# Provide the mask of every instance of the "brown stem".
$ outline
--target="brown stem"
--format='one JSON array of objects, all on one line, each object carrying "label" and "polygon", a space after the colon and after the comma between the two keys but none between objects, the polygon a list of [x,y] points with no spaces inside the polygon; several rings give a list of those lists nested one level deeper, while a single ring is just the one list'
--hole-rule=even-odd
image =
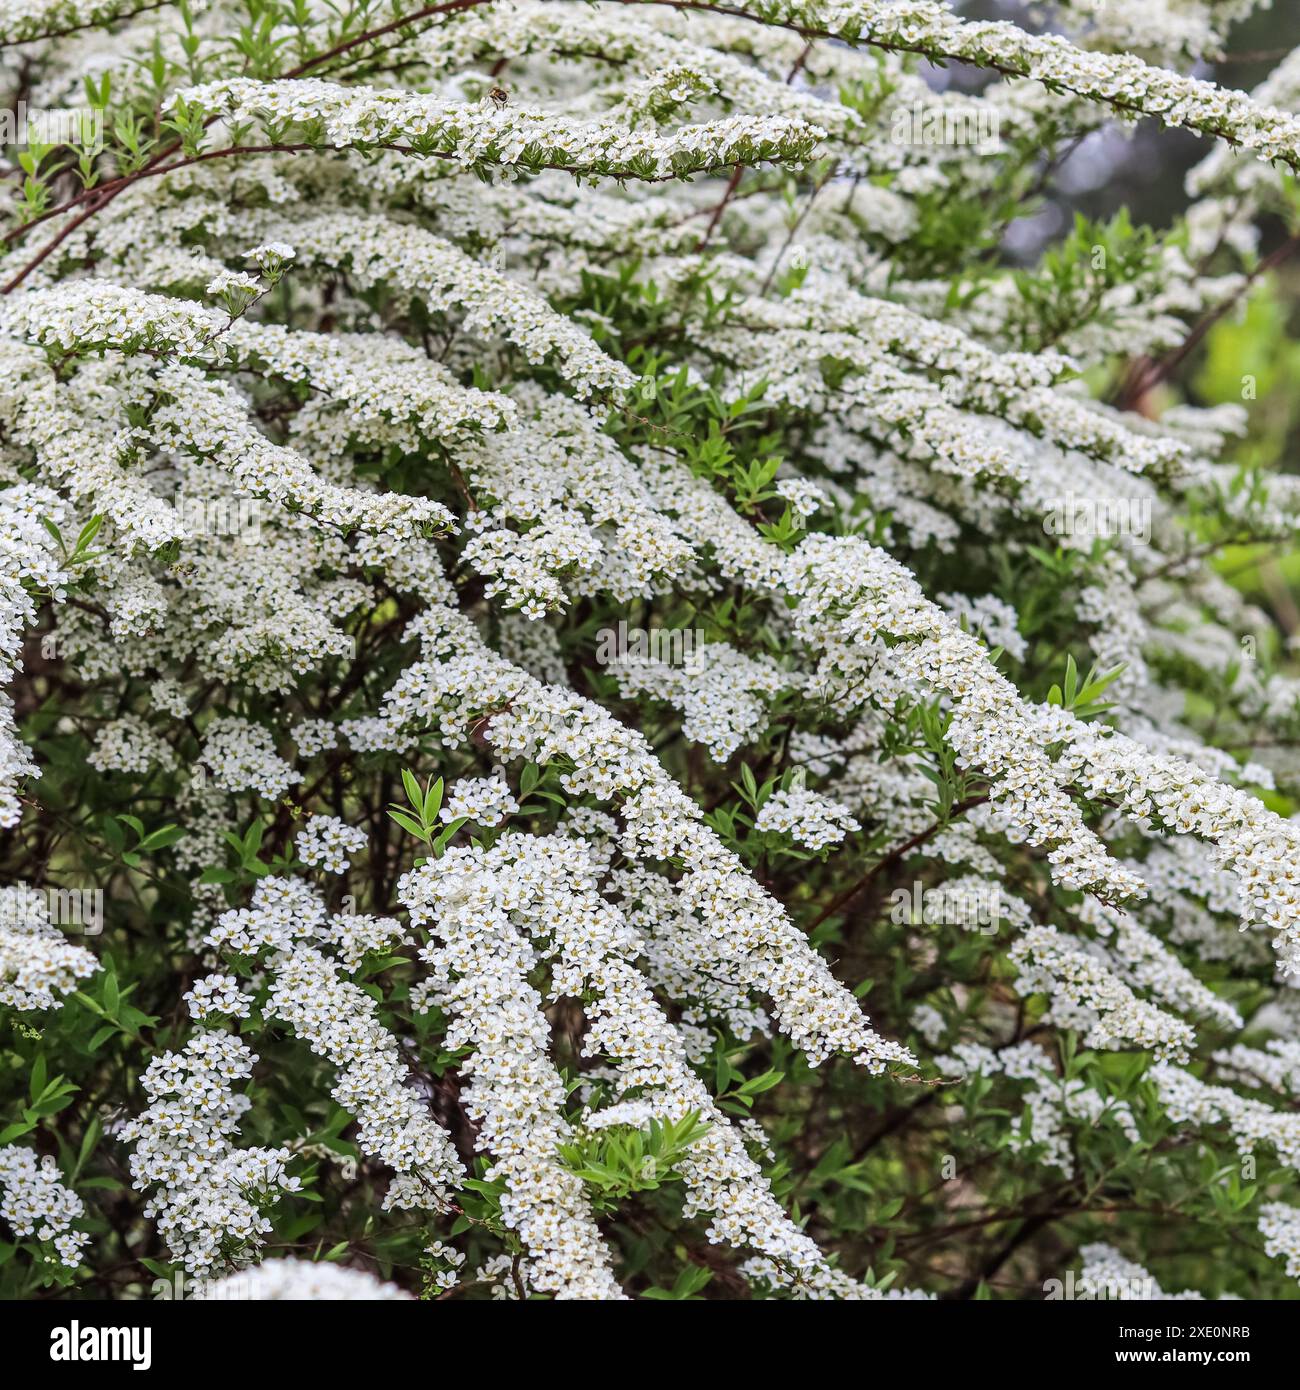
[{"label": "brown stem", "polygon": [[954,805],[948,818],[937,822],[913,836],[883,857],[860,879],[832,901],[809,925],[807,930],[812,931],[829,917],[836,914],[851,904],[881,871],[908,855],[949,824],[958,815],[989,800],[987,793],[964,799]]},{"label": "brown stem", "polygon": [[734,168],[726,189],[721,199],[714,209],[707,227],[696,247],[697,254],[706,248],[718,224],[725,209],[736,190],[743,175],[745,166],[737,163]]},{"label": "brown stem", "polygon": [[1295,233],[1261,261],[1245,278],[1239,287],[1196,324],[1179,346],[1158,362],[1153,363],[1148,359],[1139,359],[1130,370],[1115,403],[1120,410],[1133,410],[1144,396],[1172,374],[1199,344],[1210,330],[1241,300],[1257,279],[1282,263],[1300,247],[1300,233]]},{"label": "brown stem", "polygon": [[169,5],[173,0],[150,0],[135,9],[98,20],[86,21],[57,30],[44,32],[22,39],[13,39],[0,42],[0,49],[22,46],[28,44],[48,41],[93,28],[102,28],[117,22],[131,19],[139,15]]}]

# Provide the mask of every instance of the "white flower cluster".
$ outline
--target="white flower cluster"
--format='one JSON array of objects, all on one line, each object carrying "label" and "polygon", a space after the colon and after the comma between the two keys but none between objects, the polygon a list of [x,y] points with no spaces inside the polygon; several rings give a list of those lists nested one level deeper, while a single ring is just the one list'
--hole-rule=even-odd
[{"label": "white flower cluster", "polygon": [[1224,1077],[1244,1082],[1252,1086],[1265,1085],[1285,1096],[1293,1096],[1300,1092],[1300,1040],[1275,1038],[1269,1040],[1262,1049],[1240,1044],[1216,1051],[1213,1059]]},{"label": "white flower cluster", "polygon": [[[0,684],[4,683],[15,668],[21,668],[20,654],[24,632],[35,624],[36,608],[31,591],[48,593],[56,602],[63,600],[66,576],[51,551],[51,538],[42,525],[42,516],[55,525],[66,523],[67,509],[57,494],[49,489],[18,481],[0,491]],[[15,787],[25,778],[41,776],[27,749],[17,737],[10,697],[0,689],[0,829],[16,826],[22,812]]]},{"label": "white flower cluster", "polygon": [[822,487],[808,479],[788,478],[777,480],[773,489],[777,495],[787,502],[796,516],[800,518],[806,518],[812,515],[826,503],[826,493]]},{"label": "white flower cluster", "polygon": [[136,437],[117,413],[117,399],[97,373],[80,370],[71,381],[59,381],[52,373],[43,352],[0,335],[0,360],[13,392],[5,414],[18,443],[31,450],[44,480],[81,502],[91,502],[119,530],[122,553],[129,556],[137,545],[150,550],[184,538],[186,532],[175,509],[152,493],[138,476],[123,466],[132,460]]},{"label": "white flower cluster", "polygon": [[1027,646],[1018,629],[1018,616],[1012,606],[990,594],[973,597],[960,594],[939,594],[936,599],[950,614],[965,625],[968,630],[980,636],[992,648],[1000,648],[1014,661],[1023,661],[1027,653]]},{"label": "white flower cluster", "polygon": [[815,1064],[839,1050],[877,1072],[890,1062],[912,1062],[907,1049],[879,1037],[867,1025],[855,1000],[833,977],[824,961],[704,824],[698,806],[667,776],[642,739],[593,703],[555,687],[545,687],[486,648],[464,615],[434,606],[412,625],[424,647],[425,659],[408,669],[387,696],[379,735],[387,746],[404,743],[403,727],[412,721],[431,722],[447,742],[463,742],[478,710],[500,710],[484,723],[482,733],[499,758],[562,764],[561,783],[569,792],[619,800],[627,827],[620,840],[625,855],[642,862],[680,861],[686,870],[677,887],[686,911],[708,917],[709,931],[700,935],[713,954],[718,972],[771,997],[777,1023]]},{"label": "white flower cluster", "polygon": [[1099,800],[1114,800],[1140,825],[1155,821],[1178,834],[1195,834],[1214,845],[1213,865],[1233,869],[1238,887],[1238,909],[1244,923],[1260,922],[1275,930],[1274,945],[1284,972],[1300,969],[1300,826],[1269,811],[1259,799],[1218,781],[1186,761],[1154,752],[1132,738],[1054,714],[1050,722],[1066,746],[1059,763],[1089,795]]},{"label": "white flower cluster", "polygon": [[426,1278],[430,1279],[434,1286],[444,1291],[451,1289],[460,1283],[466,1256],[463,1253],[442,1241],[434,1240],[425,1247],[425,1262]]},{"label": "white flower cluster", "polygon": [[1137,1143],[1141,1136],[1129,1105],[1107,1098],[1078,1078],[1060,1078],[1046,1054],[1032,1043],[1022,1043],[997,1051],[980,1044],[960,1043],[949,1054],[935,1057],[936,1064],[963,1077],[1004,1075],[1010,1080],[1029,1083],[1031,1088],[1024,1096],[1026,1114],[1013,1121],[1010,1139],[1012,1150],[1038,1149],[1041,1162],[1073,1177],[1076,1166],[1071,1132],[1067,1127],[1066,1120],[1080,1121],[1085,1129],[1103,1121],[1118,1128],[1130,1142]]},{"label": "white flower cluster", "polygon": [[206,286],[206,294],[220,302],[233,312],[237,312],[240,305],[249,304],[261,294],[264,288],[259,280],[245,272],[223,269],[216,274]]},{"label": "white flower cluster", "polygon": [[[800,600],[794,616],[798,633],[812,649],[824,651],[823,666],[844,680],[866,671],[878,661],[886,662],[902,679],[925,689],[945,692],[951,699],[953,715],[947,736],[962,762],[989,777],[994,812],[1015,838],[1046,846],[1054,878],[1065,887],[1090,889],[1105,897],[1127,897],[1141,891],[1141,881],[1112,859],[1061,786],[1059,775],[1044,751],[1052,739],[1042,730],[1042,717],[1025,705],[1012,685],[990,665],[980,641],[924,597],[912,574],[890,557],[858,540],[816,536],[807,538],[790,557],[786,585]],[[888,647],[879,639],[887,634],[899,643]]]},{"label": "white flower cluster", "polygon": [[321,143],[337,147],[405,148],[415,154],[450,158],[465,169],[488,166],[559,167],[568,171],[647,179],[681,176],[734,163],[795,162],[808,158],[825,132],[800,118],[786,115],[734,116],[720,121],[665,130],[628,127],[614,115],[596,120],[577,120],[557,112],[510,107],[496,110],[478,103],[450,102],[405,91],[339,85],[312,78],[281,82],[258,82],[242,77],[180,90],[175,99],[196,105],[237,127],[255,124],[281,131],[304,125],[321,131]]},{"label": "white flower cluster", "polygon": [[61,1264],[75,1269],[80,1265],[83,1249],[90,1240],[90,1233],[76,1229],[75,1223],[86,1216],[83,1200],[62,1182],[57,1162],[50,1154],[40,1158],[33,1150],[17,1145],[0,1146],[0,1216],[19,1240],[32,1237],[39,1242],[50,1245]]},{"label": "white flower cluster", "polygon": [[1276,1110],[1264,1103],[1243,1097],[1227,1087],[1205,1084],[1184,1069],[1162,1063],[1149,1073],[1168,1118],[1175,1123],[1202,1126],[1226,1125],[1241,1155],[1249,1155],[1260,1142],[1273,1149],[1281,1163],[1300,1172],[1300,1115]]},{"label": "white flower cluster", "polygon": [[161,449],[200,459],[211,459],[231,476],[242,495],[260,498],[312,515],[324,527],[407,534],[451,527],[452,514],[437,501],[391,493],[376,494],[322,480],[306,458],[291,448],[272,443],[250,419],[245,403],[228,384],[207,380],[197,368],[176,363],[156,373],[165,402],[150,418],[150,437]]},{"label": "white flower cluster", "polygon": [[6,44],[24,43],[44,35],[55,34],[84,26],[101,24],[135,13],[140,7],[139,0],[6,0],[0,16],[0,36]]},{"label": "white flower cluster", "polygon": [[623,915],[596,890],[604,858],[579,839],[508,834],[491,849],[455,849],[404,878],[399,891],[414,921],[427,925],[435,940],[422,953],[433,969],[424,992],[456,1018],[448,1041],[476,1049],[464,1070],[473,1078],[466,1100],[479,1125],[479,1140],[494,1156],[493,1172],[507,1183],[501,1210],[529,1249],[529,1284],[562,1297],[605,1298],[621,1296],[580,1182],[557,1162],[556,1149],[569,1131],[561,1112],[565,1089],[548,1055],[543,1000],[527,981],[532,966],[547,959],[555,995],[596,990],[584,1051],[617,1059],[618,1090],[640,1095],[635,1109],[615,1108],[619,1123],[648,1112],[673,1120],[695,1111],[712,1124],[680,1161],[690,1211],[712,1212],[711,1238],[758,1249],[779,1269],[779,1282],[827,1296],[863,1296],[860,1287],[828,1265],[815,1246],[783,1212],[737,1134],[689,1066],[685,1046],[632,961],[640,946]]},{"label": "white flower cluster", "polygon": [[364,989],[342,978],[338,965],[310,943],[314,939],[338,943],[346,965],[354,967],[368,948],[391,942],[396,924],[387,919],[329,917],[319,898],[299,881],[268,877],[259,881],[250,907],[224,913],[205,943],[222,951],[256,955],[270,949],[267,965],[272,980],[264,1012],[287,1025],[338,1072],[332,1097],[358,1118],[360,1147],[398,1173],[385,1204],[441,1210],[446,1204],[446,1187],[455,1183],[462,1169],[446,1133],[433,1119],[420,1095],[408,1085],[409,1076],[395,1037],[379,1022],[375,1000]]},{"label": "white flower cluster", "polygon": [[360,968],[367,955],[381,955],[407,943],[406,931],[396,919],[352,912],[333,914],[316,929],[318,937],[329,944],[346,970],[353,973]]},{"label": "white flower cluster", "polygon": [[408,1070],[400,1058],[396,1039],[376,1020],[374,1002],[360,987],[341,979],[338,967],[320,952],[301,945],[272,963],[274,978],[267,1011],[291,1027],[316,1052],[338,1068],[338,1080],[332,1091],[335,1100],[358,1117],[358,1142],[364,1151],[406,1178],[391,1188],[385,1204],[416,1205],[432,1210],[446,1208],[445,1187],[460,1178],[461,1166],[445,1132],[429,1115],[427,1104],[407,1083]]},{"label": "white flower cluster", "polygon": [[135,1188],[153,1192],[144,1209],[175,1256],[191,1274],[206,1274],[243,1259],[272,1228],[263,1208],[279,1193],[298,1191],[299,1179],[285,1172],[291,1156],[288,1148],[240,1148],[233,1142],[250,1101],[232,1088],[236,1082],[249,1078],[257,1058],[238,1037],[220,1031],[203,1031],[192,1037],[181,1052],[167,1052],[155,1057],[140,1079],[150,1107],[116,1131],[120,1141],[135,1145],[129,1163]]},{"label": "white flower cluster", "polygon": [[239,320],[224,332],[220,341],[228,356],[249,368],[293,383],[306,382],[315,393],[293,421],[293,435],[309,443],[313,451],[344,455],[351,440],[399,447],[415,453],[424,439],[435,438],[449,446],[466,443],[482,433],[499,430],[514,422],[514,405],[502,395],[460,387],[443,367],[406,345],[370,334],[317,334]]},{"label": "white flower cluster", "polygon": [[1179,1011],[1193,1013],[1212,1020],[1221,1028],[1234,1031],[1243,1027],[1243,1019],[1237,1009],[1200,981],[1154,933],[1143,928],[1130,913],[1086,897],[1075,914],[1079,921],[1093,926],[1107,945],[1106,964],[1131,985],[1146,991]]},{"label": "white flower cluster", "polygon": [[[470,1080],[462,1098],[476,1124],[479,1142],[494,1158],[488,1177],[503,1179],[502,1215],[527,1248],[530,1284],[562,1298],[617,1299],[622,1297],[580,1179],[561,1164],[557,1151],[571,1133],[562,1112],[566,1089],[548,1051],[549,1031],[542,1009],[542,1000],[527,978],[538,957],[529,940],[517,930],[504,903],[525,912],[546,880],[535,860],[518,864],[500,888],[491,867],[503,854],[453,850],[439,862],[437,876],[423,870],[404,879],[400,891],[414,922],[428,925],[436,940],[421,953],[433,972],[422,987],[422,1001],[435,1000],[454,1020],[446,1039],[451,1047],[473,1046],[474,1055],[462,1068]],[[584,853],[578,843],[566,840],[555,852],[578,858]]]},{"label": "white flower cluster", "polygon": [[142,719],[132,714],[107,722],[98,730],[88,760],[90,765],[104,772],[111,771],[146,775],[156,768],[169,769],[175,765],[175,754],[165,740]]},{"label": "white flower cluster", "polygon": [[22,884],[0,888],[0,1005],[23,1011],[52,1009],[100,967],[95,955],[85,948],[75,944],[51,922],[46,895]]},{"label": "white flower cluster", "polygon": [[350,867],[350,855],[363,851],[367,844],[367,833],[359,827],[350,826],[333,816],[311,816],[294,839],[298,857],[307,865],[321,868],[325,873],[342,874]]},{"label": "white flower cluster", "polygon": [[1152,1048],[1159,1057],[1185,1058],[1196,1037],[1191,1027],[1140,998],[1081,942],[1073,941],[1052,926],[1035,926],[1022,933],[1013,944],[1009,955],[1019,971],[1014,987],[1023,995],[1042,993],[1051,999],[1047,1017],[1059,1027],[1081,1029],[1089,1046],[1114,1049],[1123,1047]]},{"label": "white flower cluster", "polygon": [[1275,1202],[1262,1205],[1259,1211],[1258,1228],[1265,1241],[1265,1250],[1269,1256],[1285,1259],[1286,1272],[1290,1277],[1300,1280],[1300,1209],[1282,1202]]},{"label": "white flower cluster", "polygon": [[[1286,536],[1300,523],[1300,487],[1223,462],[1244,410],[1171,408],[1160,420],[1086,395],[1116,357],[1157,363],[1258,279],[1258,215],[1287,208],[1279,167],[1300,172],[1300,54],[1250,97],[1136,58],[1209,59],[1252,0],[1153,0],[1139,8],[1061,0],[1048,33],[962,18],[934,0],[754,0],[723,7],[470,1],[385,27],[356,82],[337,14],[311,4],[269,39],[299,76],[231,59],[229,15],[107,0],[0,0],[0,47],[46,35],[31,97],[58,101],[109,74],[115,99],[199,125],[134,171],[111,136],[100,183],[11,229],[0,318],[0,687],[29,661],[14,700],[0,688],[0,823],[28,853],[39,752],[53,728],[115,794],[146,781],[186,833],[150,870],[194,900],[183,940],[203,961],[183,999],[198,1031],[143,1073],[148,1109],[120,1132],[163,1240],[192,1273],[238,1272],[213,1297],[401,1298],[361,1270],[277,1260],[249,1274],[292,1157],[321,1146],[237,1147],[255,1056],[236,1032],[288,1029],[321,1062],[333,1100],[356,1117],[360,1158],[392,1169],[384,1209],[447,1213],[465,1169],[432,1108],[455,1091],[523,1256],[486,1255],[475,1275],[499,1297],[623,1298],[614,1246],[560,1145],[696,1114],[706,1126],[677,1163],[685,1213],[738,1251],[756,1293],[872,1300],[781,1206],[763,1170],[778,1143],[727,1113],[703,1082],[721,1030],[747,1047],[779,1031],[814,1065],[849,1057],[883,1090],[917,1058],[873,1029],[852,992],[856,948],[833,971],[806,926],[855,913],[832,880],[890,868],[933,887],[892,937],[928,983],[896,1016],[950,1070],[1024,1088],[1008,1144],[1073,1177],[1078,1136],[1098,1124],[1140,1142],[1132,1109],[1058,1069],[1036,1040],[1004,1045],[1005,982],[1048,1001],[1034,1028],[1079,1029],[1088,1047],[1154,1052],[1157,1099],[1174,1125],[1227,1128],[1244,1154],[1262,1142],[1300,1168],[1300,993],[1270,971],[1300,972],[1300,822],[1271,813],[1250,787],[1296,788],[1283,751],[1300,725],[1296,681],[1267,662],[1242,663],[1243,638],[1271,625],[1188,546],[1187,506]],[[945,214],[1000,203],[1004,165],[976,141],[927,142],[917,125],[988,123],[1018,157],[1059,151],[1064,128],[1104,151],[1114,117],[1183,128],[1226,145],[1194,172],[1188,246],[1115,236],[1117,262],[949,272]],[[1030,701],[999,670],[1055,645],[1054,617],[1016,587],[1021,562],[1043,564],[1045,520],[1074,491],[1090,506],[1121,495],[1145,520],[1056,535],[1075,623],[1098,669],[1124,663],[1105,720]],[[51,1010],[98,968],[27,888],[0,889],[0,1005]],[[400,758],[448,779],[440,822],[467,828],[409,874],[369,837]],[[0,1147],[0,1216],[77,1265],[81,1203],[32,1152]],[[987,901],[1018,934],[986,975],[947,989],[948,935],[912,928],[967,913]],[[228,910],[227,835],[248,827],[250,806],[267,812],[268,854],[356,882],[259,877],[249,907]],[[1262,719],[1278,737],[1249,763],[1199,741],[1172,671],[1190,665],[1228,687],[1218,738]],[[773,786],[753,825],[825,860],[803,882],[741,835],[724,762]],[[1258,1214],[1263,1246],[1300,1278],[1300,1213],[1275,1201]],[[1083,1247],[1085,1281],[1154,1280],[1108,1245]],[[977,92],[933,90],[920,61],[970,63],[993,78]],[[467,1056],[433,1078],[406,1000],[450,1026],[431,1045]],[[626,642],[634,616],[647,640],[709,623],[668,660]],[[464,1258],[423,1232],[430,1280],[452,1289]],[[614,693],[647,710],[654,741],[600,705]],[[1206,1083],[1187,1016],[1217,1031]],[[511,768],[550,769],[536,803]],[[865,866],[829,852],[862,829]],[[522,804],[555,828],[533,836],[516,828]],[[935,802],[935,785],[965,779],[961,803]],[[570,1088],[568,1043],[592,1064]],[[403,967],[392,996],[375,964]]]},{"label": "white flower cluster", "polygon": [[519,811],[520,806],[504,779],[500,775],[487,778],[463,778],[449,786],[446,798],[438,813],[445,823],[465,817],[485,827],[494,827]]},{"label": "white flower cluster", "polygon": [[337,747],[337,732],[334,726],[324,719],[305,719],[295,725],[291,731],[293,740],[302,758],[311,758],[320,753]]},{"label": "white flower cluster", "polygon": [[624,600],[651,596],[685,571],[692,555],[632,464],[602,429],[602,416],[562,396],[546,396],[523,385],[515,392],[522,416],[518,429],[464,446],[462,464],[478,506],[466,520],[477,533],[464,553],[489,582],[488,593],[505,595],[505,603],[536,619],[544,611],[564,608],[574,595],[608,594]]},{"label": "white flower cluster", "polygon": [[201,358],[211,354],[216,336],[226,322],[224,315],[180,300],[174,301],[94,281],[80,281],[28,292],[8,300],[0,314],[0,332],[65,352],[83,348],[153,353],[162,350],[183,358]]},{"label": "white flower cluster", "polygon": [[1191,1289],[1175,1294],[1165,1292],[1144,1267],[1127,1259],[1111,1246],[1104,1243],[1092,1243],[1081,1247],[1082,1266],[1077,1287],[1097,1298],[1119,1301],[1199,1301],[1204,1297]]},{"label": "white flower cluster", "polygon": [[16,788],[24,778],[39,778],[40,770],[26,746],[19,739],[14,717],[13,701],[6,692],[0,691],[0,827],[11,828],[21,820],[22,804]]},{"label": "white flower cluster", "polygon": [[595,14],[570,6],[524,0],[520,3],[495,4],[447,15],[437,29],[415,39],[412,45],[433,73],[461,74],[499,56],[517,64],[528,59],[547,61],[583,54],[635,74],[649,74],[636,84],[616,73],[613,82],[602,83],[595,101],[628,119],[639,113],[652,118],[659,110],[690,102],[693,97],[723,101],[730,109],[799,116],[815,125],[850,127],[857,124],[856,114],[793,84],[780,82],[720,43],[715,47],[665,32],[657,18],[602,7]]},{"label": "white flower cluster", "polygon": [[[1051,350],[1037,354],[996,352],[957,327],[891,301],[858,295],[837,276],[827,276],[803,287],[783,302],[747,299],[737,312],[747,332],[725,331],[721,337],[749,374],[771,378],[773,394],[810,403],[834,399],[826,389],[821,361],[828,358],[853,368],[854,375],[839,388],[853,401],[845,418],[860,418],[887,432],[904,427],[913,444],[925,444],[937,467],[962,477],[995,474],[1024,478],[1025,464],[1014,454],[1028,451],[1040,439],[1112,464],[1131,473],[1165,476],[1181,471],[1187,461],[1187,446],[1165,436],[1148,436],[1051,384],[1073,365],[1071,359]],[[1025,432],[1021,440],[1005,428],[998,434],[987,416]],[[937,383],[926,372],[943,373]]]},{"label": "white flower cluster", "polygon": [[665,701],[681,711],[683,736],[693,742],[704,743],[714,761],[725,762],[745,741],[759,735],[767,722],[767,702],[796,683],[770,659],[751,657],[722,642],[694,642],[680,667],[645,656],[625,656],[610,667],[624,696],[642,695]]},{"label": "white flower cluster", "polygon": [[763,804],[755,819],[755,829],[787,835],[797,843],[816,851],[837,843],[862,828],[846,806],[826,796],[803,787],[774,791]]},{"label": "white flower cluster", "polygon": [[476,333],[500,332],[519,348],[531,363],[555,359],[557,368],[580,393],[627,390],[636,380],[628,369],[602,351],[575,323],[551,309],[533,290],[505,276],[446,241],[412,224],[340,211],[322,213],[304,209],[297,218],[265,213],[253,223],[264,232],[292,234],[301,264],[346,270],[364,286],[386,283],[438,310],[460,309],[466,331]]},{"label": "white flower cluster", "polygon": [[267,1260],[255,1266],[206,1283],[196,1298],[209,1301],[247,1300],[256,1301],[402,1301],[413,1297],[394,1284],[380,1279],[367,1271],[331,1263],[286,1258]]},{"label": "white flower cluster", "polygon": [[1085,52],[1055,33],[1029,34],[1013,23],[965,21],[934,0],[750,0],[748,12],[767,20],[841,39],[994,66],[1011,75],[1039,80],[1048,86],[1112,106],[1121,113],[1155,118],[1167,125],[1231,141],[1263,159],[1300,164],[1300,120],[1284,110],[1259,106],[1243,93],[1151,65],[1132,55]]},{"label": "white flower cluster", "polygon": [[240,989],[238,981],[234,976],[223,974],[213,974],[196,981],[193,987],[182,996],[188,1006],[191,1017],[198,1022],[204,1022],[213,1017],[248,1018],[253,999]]},{"label": "white flower cluster", "polygon": [[234,716],[222,716],[212,722],[205,731],[203,760],[212,771],[218,786],[228,792],[255,790],[268,799],[276,800],[302,778],[276,753],[273,733],[263,726]]}]

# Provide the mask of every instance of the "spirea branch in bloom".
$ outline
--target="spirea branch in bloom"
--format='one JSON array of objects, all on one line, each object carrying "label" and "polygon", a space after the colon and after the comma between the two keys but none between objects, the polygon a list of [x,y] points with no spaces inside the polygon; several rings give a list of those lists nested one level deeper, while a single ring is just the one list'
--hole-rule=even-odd
[{"label": "spirea branch in bloom", "polygon": [[[1260,238],[1300,163],[1296,55],[1250,96],[1183,70],[1217,56],[1251,5],[1157,4],[1122,16],[1066,2],[1055,32],[967,19],[929,0],[460,1],[413,7],[0,2],[0,72],[15,104],[81,118],[13,133],[0,279],[0,1006],[10,1018],[0,1134],[0,1294],[146,1298],[153,1278],[202,1280],[201,1297],[463,1299],[1038,1297],[1064,1277],[1166,1297],[1277,1294],[1297,1278],[1300,907],[1300,682],[1272,570],[1244,579],[1217,560],[1291,544],[1300,489],[1268,460],[1279,434],[1238,385],[1232,308],[1284,324]],[[1146,118],[1214,141],[1169,232],[1087,218],[1013,266],[1015,236],[1075,146]],[[981,80],[939,91],[926,72],[959,62]]]}]

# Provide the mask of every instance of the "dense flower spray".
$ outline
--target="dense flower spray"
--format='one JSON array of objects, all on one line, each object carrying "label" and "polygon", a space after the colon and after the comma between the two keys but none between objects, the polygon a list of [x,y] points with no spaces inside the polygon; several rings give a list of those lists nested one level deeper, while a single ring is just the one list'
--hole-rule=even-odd
[{"label": "dense flower spray", "polygon": [[[1190,351],[1262,287],[1260,218],[1289,216],[1300,159],[1300,61],[1293,55],[1252,95],[1201,78],[1250,3],[1059,4],[1056,25],[976,21],[930,0],[749,0],[736,4],[473,0],[438,5],[27,0],[0,4],[0,74],[16,103],[80,117],[16,141],[0,264],[0,1007],[15,1024],[0,1121],[0,1293],[140,1297],[153,1277],[196,1279],[201,1298],[480,1299],[1053,1297],[1066,1278],[1128,1298],[1274,1294],[1299,1278],[1300,1080],[1300,686],[1278,624],[1215,566],[1225,546],[1285,541],[1300,519],[1300,487],[1258,463],[1249,403],[1169,388]],[[1205,139],[1183,219],[1167,234],[1084,218],[1031,262],[1007,264],[1008,226],[1036,207],[1072,148],[1147,118]],[[945,62],[972,76],[962,89],[936,83]]]}]

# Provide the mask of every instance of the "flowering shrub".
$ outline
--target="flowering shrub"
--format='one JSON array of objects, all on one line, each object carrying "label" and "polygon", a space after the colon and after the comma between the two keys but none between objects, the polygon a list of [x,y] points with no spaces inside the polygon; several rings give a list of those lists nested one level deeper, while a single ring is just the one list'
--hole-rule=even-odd
[{"label": "flowering shrub", "polygon": [[[967,19],[930,0],[755,0],[727,5],[536,0],[298,0],[3,0],[0,61],[12,103],[79,119],[16,133],[0,296],[0,826],[0,1294],[140,1298],[189,1278],[204,1298],[1035,1298],[1118,1285],[1133,1297],[1285,1296],[1300,1275],[1300,821],[1300,692],[1282,627],[1221,572],[1225,547],[1287,542],[1300,512],[1300,487],[1270,467],[1246,405],[1185,389],[1189,354],[1268,280],[1258,249],[1260,219],[1298,217],[1300,63],[1293,56],[1252,96],[1189,75],[1249,3],[1060,4],[1056,32]],[[1009,223],[1038,205],[1067,149],[1107,124],[1149,118],[1205,138],[1185,213],[1168,232],[1085,219],[1021,269],[998,253]],[[943,61],[982,76],[967,95],[932,85]]]}]

